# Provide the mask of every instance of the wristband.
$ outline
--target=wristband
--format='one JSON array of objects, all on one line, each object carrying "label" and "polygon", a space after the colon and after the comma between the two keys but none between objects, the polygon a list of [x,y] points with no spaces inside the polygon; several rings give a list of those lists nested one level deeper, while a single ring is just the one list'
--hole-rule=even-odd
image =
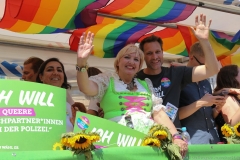
[{"label": "wristband", "polygon": [[182,135],[181,135],[177,133],[178,134],[175,134],[172,136],[175,141],[175,139],[179,139],[183,140]]},{"label": "wristband", "polygon": [[86,65],[81,67],[77,65],[76,66],[76,70],[80,72],[86,72],[88,69],[88,64],[86,64]]}]

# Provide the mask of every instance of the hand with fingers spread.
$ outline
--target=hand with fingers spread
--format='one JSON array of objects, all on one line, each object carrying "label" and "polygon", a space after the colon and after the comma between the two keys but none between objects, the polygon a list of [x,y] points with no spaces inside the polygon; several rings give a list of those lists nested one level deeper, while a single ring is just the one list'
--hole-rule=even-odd
[{"label": "hand with fingers spread", "polygon": [[93,48],[93,44],[94,34],[90,32],[88,32],[87,37],[84,32],[80,38],[77,54],[78,57],[77,58],[78,65],[85,63],[92,52]]},{"label": "hand with fingers spread", "polygon": [[216,105],[222,106],[222,105],[226,103],[226,100],[224,96],[214,96],[210,94],[205,94],[199,101],[201,102],[202,106],[202,107],[211,106],[215,104]]},{"label": "hand with fingers spread", "polygon": [[196,16],[195,21],[195,29],[192,27],[191,27],[195,35],[198,39],[199,40],[207,40],[209,36],[209,29],[212,21],[210,19],[207,25],[206,22],[207,24],[206,20],[206,16],[202,14],[200,16]]}]

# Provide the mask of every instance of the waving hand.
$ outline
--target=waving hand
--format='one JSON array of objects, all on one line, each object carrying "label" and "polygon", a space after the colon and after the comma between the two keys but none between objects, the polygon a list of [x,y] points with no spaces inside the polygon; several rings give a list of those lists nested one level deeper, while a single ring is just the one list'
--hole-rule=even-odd
[{"label": "waving hand", "polygon": [[202,14],[198,17],[197,15],[195,18],[195,30],[192,26],[192,29],[195,35],[198,39],[199,40],[207,40],[209,36],[209,29],[211,24],[211,20],[210,19],[207,25],[206,22],[206,16]]},{"label": "waving hand", "polygon": [[87,35],[85,38],[85,33],[83,33],[83,34],[80,38],[79,46],[78,47],[77,56],[78,62],[86,62],[89,56],[92,52],[93,48],[93,44],[94,34],[90,32],[89,31]]}]

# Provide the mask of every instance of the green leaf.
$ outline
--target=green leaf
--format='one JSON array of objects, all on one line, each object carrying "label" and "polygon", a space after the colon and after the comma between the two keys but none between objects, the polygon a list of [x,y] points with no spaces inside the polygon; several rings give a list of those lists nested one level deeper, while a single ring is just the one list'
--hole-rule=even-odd
[{"label": "green leaf", "polygon": [[169,144],[167,148],[167,151],[169,155],[171,160],[182,160],[182,157],[180,153],[180,149],[179,146],[178,146],[174,144]]}]

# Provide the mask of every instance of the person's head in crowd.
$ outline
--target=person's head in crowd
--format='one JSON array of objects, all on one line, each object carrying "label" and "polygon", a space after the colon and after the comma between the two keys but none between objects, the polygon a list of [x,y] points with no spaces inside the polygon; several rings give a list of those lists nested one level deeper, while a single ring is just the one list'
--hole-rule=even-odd
[{"label": "person's head in crowd", "polygon": [[[187,66],[192,67],[198,66],[200,65],[204,65],[205,61],[205,56],[202,48],[199,42],[197,42],[193,44],[190,49],[189,56],[189,60],[187,64]],[[176,62],[172,62],[171,65],[172,66],[186,66],[185,64]]]},{"label": "person's head in crowd", "polygon": [[87,71],[88,73],[89,78],[90,76],[99,75],[97,74],[102,73],[102,71],[97,68],[93,67],[89,67]]},{"label": "person's head in crowd", "polygon": [[[117,57],[116,57],[114,62],[114,66],[116,73],[121,74],[120,72],[126,72],[123,74],[132,74],[131,71],[135,72],[135,74],[142,68],[144,60],[144,55],[142,51],[138,47],[133,44],[128,44],[130,45],[127,45],[118,52]],[[134,66],[133,70],[129,70],[124,69],[126,67],[124,63],[128,63],[132,53],[133,54],[134,54],[135,58],[134,57],[135,64],[139,63],[139,65],[138,66]],[[129,71],[129,73],[127,72]]]},{"label": "person's head in crowd", "polygon": [[236,65],[228,65],[223,67],[222,67],[217,75],[216,84],[215,92],[216,91],[218,91],[224,88],[235,88],[240,89],[240,67],[239,67]]},{"label": "person's head in crowd", "polygon": [[150,70],[156,74],[160,73],[161,71],[161,67],[163,63],[163,42],[161,38],[154,35],[147,37],[143,39],[140,43],[139,47],[144,53],[144,59],[147,66],[147,69],[146,71],[148,72],[147,70]]},{"label": "person's head in crowd", "polygon": [[204,51],[203,50],[200,43],[198,42],[197,42],[193,44],[190,49],[189,58],[189,63],[188,61],[189,66],[196,67],[194,66],[204,65],[205,61]]},{"label": "person's head in crowd", "polygon": [[23,65],[23,69],[22,78],[25,82],[26,81],[36,82],[37,74],[38,74],[38,70],[43,62],[44,62],[43,60],[37,57],[32,57],[28,58],[28,59],[24,61]]},{"label": "person's head in crowd", "polygon": [[59,87],[67,89],[72,87],[70,85],[67,81],[67,77],[62,62],[60,62],[58,58],[51,58],[47,60],[40,66],[38,73],[37,80],[37,82],[42,83]]}]

